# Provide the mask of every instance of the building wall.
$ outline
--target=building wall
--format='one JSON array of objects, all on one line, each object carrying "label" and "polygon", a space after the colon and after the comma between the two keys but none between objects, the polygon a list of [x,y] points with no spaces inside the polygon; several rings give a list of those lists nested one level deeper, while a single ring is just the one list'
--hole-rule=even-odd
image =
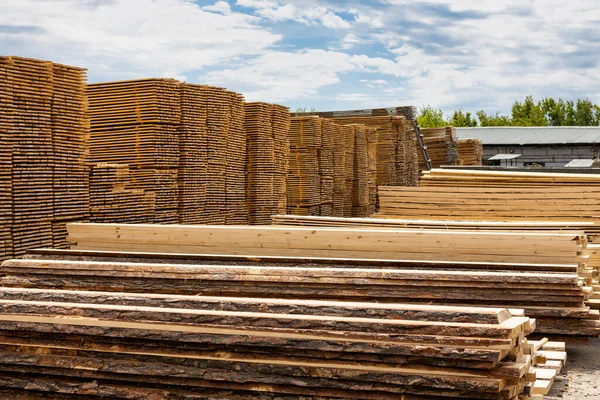
[{"label": "building wall", "polygon": [[[517,159],[512,161],[512,166],[522,166],[525,164],[533,163],[544,164],[548,167],[562,167],[574,159],[593,159],[598,157],[598,153],[600,149],[600,144],[591,144],[587,145],[561,145],[557,146],[537,145],[520,146],[516,145],[510,146],[493,146],[483,145],[483,160],[485,165],[487,159],[498,154],[521,154],[522,156]],[[506,161],[502,161],[502,165],[505,165]],[[509,160],[507,165],[511,165]]]}]

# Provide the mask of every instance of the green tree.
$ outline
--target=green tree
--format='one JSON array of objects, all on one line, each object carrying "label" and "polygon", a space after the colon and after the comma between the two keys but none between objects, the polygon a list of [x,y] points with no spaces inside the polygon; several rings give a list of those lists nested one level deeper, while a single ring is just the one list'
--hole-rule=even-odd
[{"label": "green tree", "polygon": [[430,106],[425,106],[421,108],[418,117],[418,122],[421,127],[425,128],[429,128],[444,127],[449,125],[449,121],[445,120],[443,111],[440,109],[437,110]]},{"label": "green tree", "polygon": [[295,113],[314,113],[318,112],[316,108],[311,108],[308,112],[306,107],[298,107],[295,111]]},{"label": "green tree", "polygon": [[476,113],[480,123],[481,127],[502,126],[512,126],[513,124],[510,116],[500,115],[498,111],[495,115],[489,114],[482,110]]},{"label": "green tree", "polygon": [[516,101],[512,108],[512,121],[514,126],[548,126],[548,121],[546,118],[546,114],[542,108],[541,103],[535,103],[531,95],[526,97],[523,103]]},{"label": "green tree", "polygon": [[459,109],[454,112],[449,122],[450,125],[456,127],[475,127],[478,125],[476,119],[471,117],[471,113],[466,111],[466,113]]}]

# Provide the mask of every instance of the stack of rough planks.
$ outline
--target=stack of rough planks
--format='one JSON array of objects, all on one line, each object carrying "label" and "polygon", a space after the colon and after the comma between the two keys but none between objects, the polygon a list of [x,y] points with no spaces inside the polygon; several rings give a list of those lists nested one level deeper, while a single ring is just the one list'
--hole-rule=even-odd
[{"label": "stack of rough planks", "polygon": [[285,213],[287,209],[287,188],[286,179],[289,162],[289,141],[288,137],[289,125],[289,109],[283,106],[264,103],[245,103],[245,127],[247,138],[247,200],[249,211],[249,224],[270,224],[270,216],[276,213]]},{"label": "stack of rough planks", "polygon": [[0,197],[0,240],[3,244],[0,257],[23,255],[27,249],[42,246],[66,247],[66,222],[86,219],[89,214],[89,195],[87,158],[89,129],[85,80],[87,75],[84,69],[57,64],[47,61],[14,57],[0,57],[0,140],[2,147],[0,151],[0,187],[3,192]]},{"label": "stack of rough planks", "polygon": [[466,139],[459,139],[458,141],[459,165],[470,166],[482,166],[483,146],[481,139],[472,138],[468,138]]},{"label": "stack of rough planks", "polygon": [[126,164],[131,178],[130,188],[154,193],[155,198],[154,223],[179,223],[245,224],[249,221],[246,200],[246,133],[244,127],[244,117],[243,96],[220,88],[182,83],[172,79],[146,79],[141,80],[103,83],[88,85],[92,129],[90,162],[96,163]]},{"label": "stack of rough planks", "polygon": [[[401,229],[265,227],[231,227],[189,226],[159,227],[132,225],[70,224],[70,239],[78,244],[74,249],[193,254],[234,254],[256,256],[312,257],[332,259],[390,260],[376,262],[374,268],[379,269],[385,264],[385,271],[357,272],[350,269],[336,273],[305,268],[305,262],[298,262],[298,268],[277,273],[274,282],[286,282],[286,287],[297,285],[291,293],[309,298],[342,298],[354,301],[364,296],[370,300],[465,305],[488,305],[526,309],[528,316],[537,317],[541,332],[559,335],[596,336],[600,335],[600,314],[588,300],[595,295],[593,278],[598,274],[597,268],[586,265],[590,257],[584,234],[574,232],[555,233],[478,231],[453,231]],[[248,280],[248,289],[241,289],[239,280],[233,280],[235,288],[229,294],[247,290],[248,294],[282,296],[280,289],[271,288],[271,278],[265,278],[265,286],[257,284],[261,280],[256,277]],[[341,285],[338,292],[326,283],[330,281]],[[337,268],[346,263],[339,260],[328,261]],[[215,288],[223,291],[227,285],[220,281]],[[254,275],[268,274],[259,268]],[[361,268],[369,262],[357,261]]]},{"label": "stack of rough planks", "polygon": [[[0,288],[3,342],[0,382],[11,394],[45,396],[64,393],[79,396],[114,396],[122,398],[162,398],[166,396],[189,399],[208,396],[215,399],[293,399],[302,398],[391,399],[440,400],[453,398],[522,400],[546,393],[567,357],[565,353],[547,351],[561,349],[562,343],[530,342],[525,338],[535,327],[535,321],[503,308],[482,308],[317,300],[306,300],[284,291],[286,298],[228,297],[227,290],[214,296],[206,295],[201,286],[190,292],[202,280],[222,279],[234,269],[247,279],[272,276],[253,273],[254,265],[265,262],[291,278],[277,263],[304,262],[308,260],[260,260],[245,258],[140,254],[86,253],[73,251],[41,250],[23,259],[3,263],[4,283],[11,283],[14,274],[34,276],[36,266],[45,265],[51,273],[62,269],[67,287],[58,289],[61,279],[57,274],[54,288]],[[255,285],[238,285],[241,294]],[[68,280],[72,272],[84,280]],[[87,279],[88,289],[78,286]],[[321,270],[315,264],[307,269]]]},{"label": "stack of rough planks", "polygon": [[358,217],[367,215],[376,205],[376,188],[373,167],[369,163],[375,160],[373,151],[375,139],[376,131],[361,125],[337,125],[330,120],[314,116],[291,118],[289,138],[290,147],[287,183],[287,210],[289,214],[302,215],[313,215]]},{"label": "stack of rough planks", "polygon": [[[438,168],[443,165],[456,165],[459,159],[458,144],[458,140],[456,134],[456,129],[453,127],[447,127],[443,128],[435,128],[421,129],[421,134],[424,135],[424,141],[427,147],[429,157],[434,168]],[[419,169],[424,172],[426,169],[421,152],[418,152],[419,162]]]}]

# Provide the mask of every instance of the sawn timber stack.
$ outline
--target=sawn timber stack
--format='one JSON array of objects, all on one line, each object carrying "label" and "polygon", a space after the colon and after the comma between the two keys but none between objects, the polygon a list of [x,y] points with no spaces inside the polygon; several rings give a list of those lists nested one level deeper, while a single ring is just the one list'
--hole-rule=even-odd
[{"label": "sawn timber stack", "polygon": [[525,338],[534,328],[536,322],[526,317],[514,316],[504,308],[472,308],[291,299],[237,298],[162,294],[16,288],[1,288],[0,293],[0,325],[2,349],[0,353],[0,385],[21,394],[31,391],[36,395],[72,394],[130,399],[144,398],[165,399],[175,397],[183,399],[295,399],[301,398],[356,399],[430,399],[466,398],[475,399],[518,399],[519,394],[531,393],[536,385],[535,364],[543,359]]},{"label": "sawn timber stack", "polygon": [[54,289],[142,292],[187,295],[288,298],[470,306],[489,306],[524,310],[526,315],[540,320],[538,331],[546,334],[592,337],[600,335],[600,313],[586,305],[592,290],[578,274],[578,265],[530,264],[379,260],[322,258],[171,254],[80,251],[39,250],[27,255],[25,260],[12,260],[4,263],[2,284],[6,286]]}]

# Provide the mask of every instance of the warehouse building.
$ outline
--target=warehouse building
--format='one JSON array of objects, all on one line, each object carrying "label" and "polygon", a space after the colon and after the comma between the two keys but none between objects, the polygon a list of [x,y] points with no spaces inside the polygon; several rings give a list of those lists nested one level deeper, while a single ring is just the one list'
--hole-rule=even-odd
[{"label": "warehouse building", "polygon": [[[577,165],[584,163],[590,163],[593,159],[598,158],[600,149],[600,127],[479,127],[475,128],[457,128],[458,139],[479,138],[483,143],[483,165],[495,165],[519,167],[525,167],[535,165],[550,167],[564,167],[568,164]],[[574,160],[588,160],[574,162]]]}]

